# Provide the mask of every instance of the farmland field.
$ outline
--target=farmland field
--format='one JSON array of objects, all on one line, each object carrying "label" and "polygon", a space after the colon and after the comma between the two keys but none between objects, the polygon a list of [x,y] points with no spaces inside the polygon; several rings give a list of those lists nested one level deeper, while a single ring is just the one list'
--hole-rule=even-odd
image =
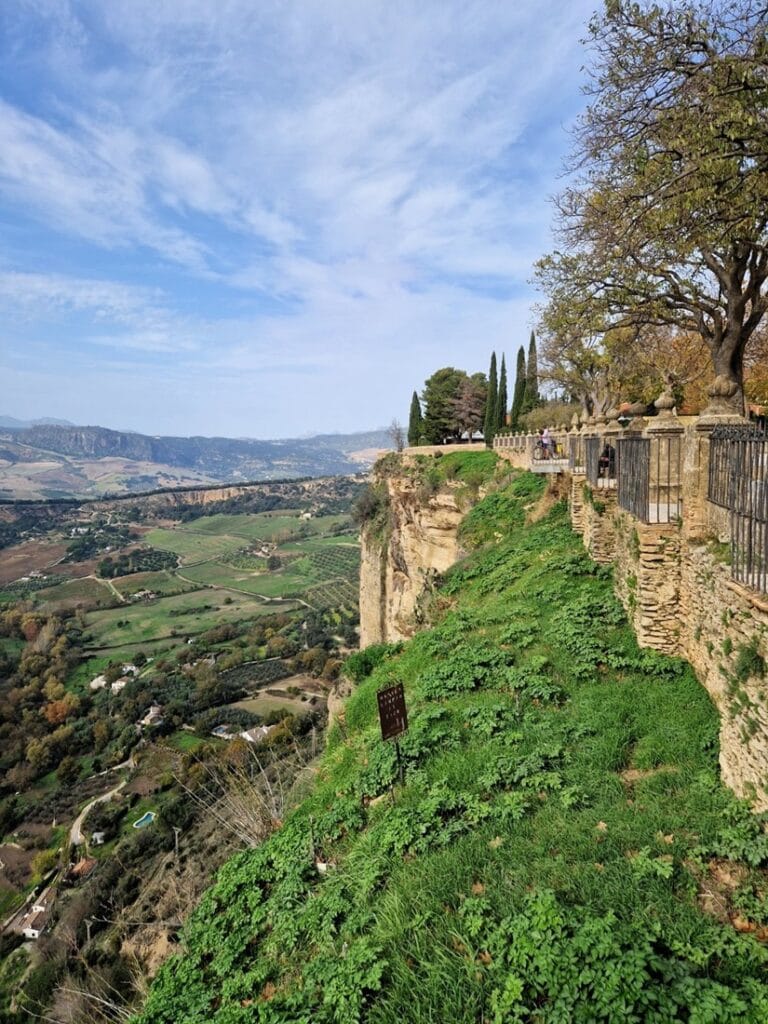
[{"label": "farmland field", "polygon": [[108,607],[116,602],[115,596],[107,584],[91,577],[61,583],[55,586],[40,590],[36,594],[36,598],[41,602],[46,610],[50,610],[76,607],[80,604],[92,607]]},{"label": "farmland field", "polygon": [[163,570],[131,574],[127,576],[114,578],[112,582],[115,588],[127,598],[141,590],[148,590],[160,595],[169,596],[187,592],[196,589],[194,585],[186,582],[174,573],[168,570]]},{"label": "farmland field", "polygon": [[227,622],[237,621],[271,613],[274,609],[244,595],[231,595],[231,603],[223,604],[225,597],[212,590],[205,590],[163,598],[153,602],[137,604],[93,613],[88,617],[88,631],[92,636],[90,647],[98,649],[116,647],[153,640],[195,635]]},{"label": "farmland field", "polygon": [[177,529],[155,529],[146,534],[145,541],[151,546],[160,550],[170,551],[179,555],[183,564],[190,564],[222,556],[243,547],[243,538],[233,536],[199,533],[195,533],[179,528]]},{"label": "farmland field", "polygon": [[307,520],[302,520],[296,515],[292,515],[264,513],[252,514],[243,513],[230,515],[222,514],[198,518],[191,522],[179,525],[179,529],[185,532],[204,535],[237,537],[247,541],[252,540],[270,540],[281,534],[297,532],[300,528],[314,534],[326,532],[342,523],[349,522],[349,517],[345,515],[335,515],[321,516]]}]

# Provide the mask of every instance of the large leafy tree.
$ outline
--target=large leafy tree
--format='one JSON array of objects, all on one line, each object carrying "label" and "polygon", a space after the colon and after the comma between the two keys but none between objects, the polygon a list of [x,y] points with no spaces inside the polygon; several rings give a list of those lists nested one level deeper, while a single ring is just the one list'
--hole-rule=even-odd
[{"label": "large leafy tree", "polygon": [[445,367],[434,372],[426,381],[421,397],[424,409],[423,434],[429,444],[441,444],[446,438],[459,436],[460,431],[455,412],[460,383],[468,378],[466,372],[452,367]]},{"label": "large leafy tree", "polygon": [[488,377],[488,386],[483,430],[486,446],[491,448],[496,430],[497,402],[498,398],[498,382],[496,353],[492,352]]},{"label": "large leafy tree", "polygon": [[590,25],[593,60],[587,91],[591,101],[577,127],[572,181],[559,198],[561,249],[543,262],[544,277],[569,276],[570,285],[615,326],[660,325],[699,333],[710,353],[715,378],[710,390],[713,410],[742,412],[745,350],[767,310],[768,243],[768,6],[755,0],[692,0],[658,3],[611,0]]},{"label": "large leafy tree", "polygon": [[482,428],[486,408],[487,382],[484,374],[478,373],[469,377],[465,376],[459,383],[456,395],[452,402],[452,409],[455,422],[460,433],[467,432],[470,442],[474,433]]},{"label": "large leafy tree", "polygon": [[417,393],[414,391],[412,396],[410,408],[408,431],[408,445],[415,446],[419,444],[423,433],[423,419],[421,407]]},{"label": "large leafy tree", "polygon": [[516,375],[510,419],[510,425],[512,430],[517,430],[519,426],[519,418],[523,411],[526,383],[526,371],[525,350],[522,344],[519,349],[517,358]]}]

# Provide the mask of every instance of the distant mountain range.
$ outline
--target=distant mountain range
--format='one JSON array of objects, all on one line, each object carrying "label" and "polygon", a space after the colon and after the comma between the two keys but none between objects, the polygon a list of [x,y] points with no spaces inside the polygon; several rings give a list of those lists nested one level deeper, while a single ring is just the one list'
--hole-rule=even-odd
[{"label": "distant mountain range", "polygon": [[29,421],[25,420],[21,420],[11,416],[0,416],[0,429],[10,429],[17,430],[42,425],[69,426],[75,426],[70,421],[53,418],[42,418]]},{"label": "distant mountain range", "polygon": [[239,482],[250,480],[341,475],[368,469],[379,450],[392,446],[384,429],[350,434],[332,434],[298,439],[260,440],[207,437],[159,437],[92,426],[78,426],[45,418],[29,424],[8,416],[0,417],[0,498],[88,496],[186,484]]}]

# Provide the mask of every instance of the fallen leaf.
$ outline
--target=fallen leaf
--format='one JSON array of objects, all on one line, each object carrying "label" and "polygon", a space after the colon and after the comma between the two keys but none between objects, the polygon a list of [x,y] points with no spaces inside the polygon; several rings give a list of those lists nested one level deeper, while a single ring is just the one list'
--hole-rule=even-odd
[{"label": "fallen leaf", "polygon": [[608,827],[607,823],[603,821],[599,821],[596,826],[596,829],[603,832],[607,831]]},{"label": "fallen leaf", "polygon": [[732,919],[733,926],[738,932],[747,933],[756,931],[757,927],[755,923],[744,918],[739,915],[735,915]]},{"label": "fallen leaf", "polygon": [[471,887],[471,891],[474,895],[478,895],[482,894],[485,890],[485,886],[480,882],[474,882]]},{"label": "fallen leaf", "polygon": [[497,836],[490,840],[488,844],[491,849],[497,849],[501,846],[504,841],[502,837]]}]

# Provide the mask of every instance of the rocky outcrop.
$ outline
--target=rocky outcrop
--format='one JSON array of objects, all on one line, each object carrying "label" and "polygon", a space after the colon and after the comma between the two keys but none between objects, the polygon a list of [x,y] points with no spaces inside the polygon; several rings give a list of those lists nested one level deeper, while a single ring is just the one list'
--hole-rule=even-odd
[{"label": "rocky outcrop", "polygon": [[406,475],[380,480],[380,486],[386,486],[389,502],[386,524],[364,528],[362,535],[360,609],[362,647],[381,642],[394,642],[411,636],[419,625],[422,600],[437,575],[447,570],[463,554],[456,534],[464,512],[457,502],[456,489],[447,485],[435,493],[427,494],[422,484]]}]

